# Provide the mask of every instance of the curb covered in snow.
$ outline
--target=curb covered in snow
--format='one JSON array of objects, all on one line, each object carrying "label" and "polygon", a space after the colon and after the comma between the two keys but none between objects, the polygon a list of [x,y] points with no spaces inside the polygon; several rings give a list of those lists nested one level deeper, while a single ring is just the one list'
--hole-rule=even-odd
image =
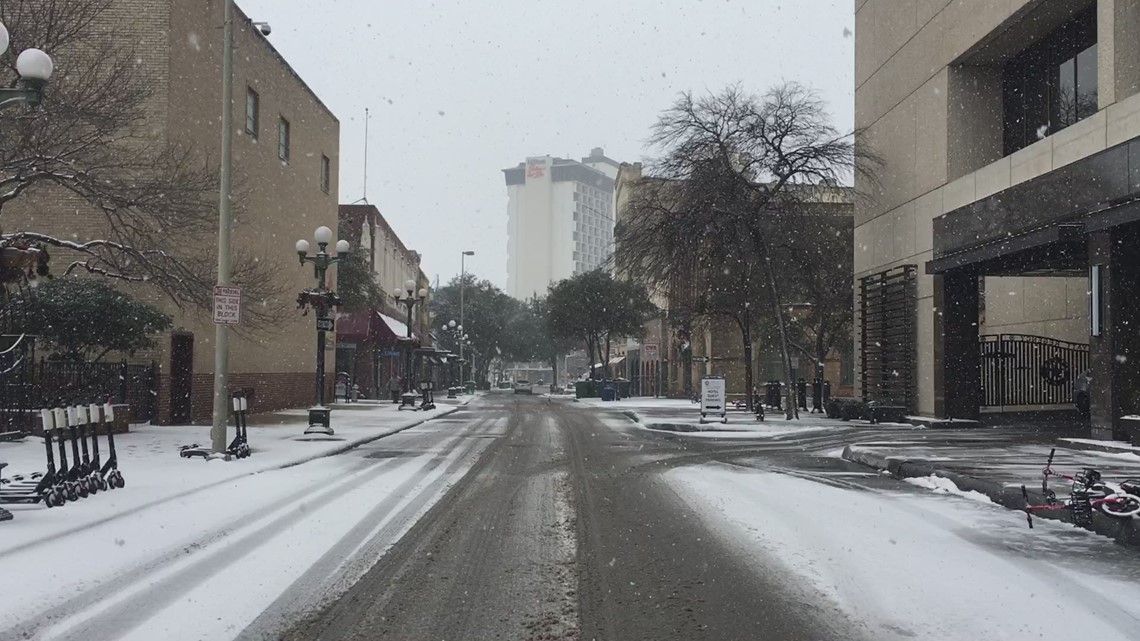
[{"label": "curb covered in snow", "polygon": [[[1009,509],[1023,512],[1025,504],[1020,486],[1005,486],[996,482],[954,472],[936,467],[928,461],[891,458],[874,452],[847,445],[841,455],[843,459],[887,472],[898,478],[915,478],[937,476],[952,480],[962,491],[975,491],[985,495],[993,502]],[[1086,529],[1111,538],[1118,543],[1135,548],[1140,548],[1140,526],[1137,519],[1115,519],[1095,511],[1092,525]],[[1045,518],[1071,522],[1067,511],[1034,512],[1035,518]],[[1031,502],[1037,504],[1044,503],[1043,495],[1026,483]]]},{"label": "curb covered in snow", "polygon": [[1132,446],[1127,444],[1111,441],[1092,441],[1089,439],[1061,438],[1057,440],[1059,446],[1071,449],[1109,453],[1123,453],[1140,455],[1140,447]]}]

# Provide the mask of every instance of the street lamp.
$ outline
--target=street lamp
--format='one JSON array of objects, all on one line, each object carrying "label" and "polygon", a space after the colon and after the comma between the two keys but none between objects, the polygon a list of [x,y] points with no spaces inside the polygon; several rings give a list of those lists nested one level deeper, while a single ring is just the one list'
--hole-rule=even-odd
[{"label": "street lamp", "polygon": [[[464,323],[464,305],[465,283],[465,257],[475,255],[474,250],[466,250],[461,253],[461,271],[460,294],[460,328]],[[465,386],[464,372],[463,345],[461,341],[460,346],[460,382]]]},{"label": "street lamp", "polygon": [[310,244],[307,240],[301,239],[296,242],[295,249],[302,265],[308,262],[313,264],[317,288],[303,291],[298,298],[298,307],[306,310],[312,306],[317,312],[316,406],[309,409],[309,425],[304,434],[317,433],[332,435],[333,431],[330,424],[331,410],[325,406],[325,358],[326,332],[332,331],[334,327],[333,319],[328,315],[331,309],[340,305],[341,301],[334,291],[327,289],[327,271],[330,266],[339,263],[350,255],[350,244],[343,238],[336,243],[336,255],[330,255],[327,250],[328,246],[332,241],[333,233],[328,226],[320,226],[314,232],[314,239],[318,246],[318,250],[314,256],[308,255]]},{"label": "street lamp", "polygon": [[[54,63],[48,54],[37,48],[24,49],[17,57],[16,68],[18,79],[15,87],[0,88],[0,109],[12,107],[19,105],[38,106],[42,99],[44,89],[53,71]],[[9,44],[9,35],[5,26],[0,22],[0,55],[6,52]]]},{"label": "street lamp", "polygon": [[407,315],[406,331],[409,344],[406,352],[404,386],[404,393],[412,393],[413,389],[411,385],[412,361],[411,339],[412,335],[412,316],[414,307],[418,303],[422,303],[426,300],[428,293],[427,288],[421,288],[417,291],[415,281],[410,279],[404,283],[403,288],[398,287],[394,289],[393,296],[399,304],[406,305]]}]

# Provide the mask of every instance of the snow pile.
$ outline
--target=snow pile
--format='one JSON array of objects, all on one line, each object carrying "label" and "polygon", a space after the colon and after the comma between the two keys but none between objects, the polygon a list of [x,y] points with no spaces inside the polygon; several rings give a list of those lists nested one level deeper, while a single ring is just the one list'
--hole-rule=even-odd
[{"label": "snow pile", "polygon": [[984,494],[973,490],[965,491],[961,490],[952,480],[932,473],[931,475],[924,477],[905,478],[904,481],[912,485],[932,490],[935,494],[950,494],[984,503],[991,503],[990,499]]},{"label": "snow pile", "polygon": [[835,605],[840,614],[829,623],[848,632],[854,626],[864,633],[850,636],[889,640],[921,638],[925,640],[1090,638],[1102,641],[1134,641],[1140,628],[1140,586],[1135,581],[1140,561],[1105,539],[1076,531],[1064,524],[1044,521],[1034,531],[1024,527],[1024,519],[1006,510],[969,501],[939,501],[925,494],[887,494],[850,483],[840,486],[780,474],[720,465],[702,465],[671,470],[663,476],[693,511],[746,563],[768,576],[790,575],[787,590],[818,594]]}]

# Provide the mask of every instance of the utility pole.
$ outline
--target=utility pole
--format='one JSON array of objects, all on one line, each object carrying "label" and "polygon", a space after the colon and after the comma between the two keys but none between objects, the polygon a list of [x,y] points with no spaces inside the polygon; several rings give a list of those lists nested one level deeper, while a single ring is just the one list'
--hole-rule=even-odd
[{"label": "utility pole", "polygon": [[[233,90],[233,0],[225,0],[224,11],[222,78],[222,137],[219,206],[218,263],[217,285],[222,286],[229,285],[231,280],[231,230],[232,222],[231,199],[232,177],[232,148],[233,128],[232,124]],[[229,329],[225,324],[216,324],[213,411],[213,422],[211,432],[211,446],[214,453],[224,453],[227,447],[227,430],[229,406],[228,389],[228,363]]]},{"label": "utility pole", "polygon": [[[466,280],[465,277],[465,258],[476,253],[472,250],[466,250],[461,253],[461,273],[460,302],[460,326],[465,328],[464,309],[464,297]],[[461,340],[459,347],[461,385],[466,386],[466,380],[463,375],[464,371],[463,359],[464,345]],[[471,371],[474,372],[474,367]]]}]

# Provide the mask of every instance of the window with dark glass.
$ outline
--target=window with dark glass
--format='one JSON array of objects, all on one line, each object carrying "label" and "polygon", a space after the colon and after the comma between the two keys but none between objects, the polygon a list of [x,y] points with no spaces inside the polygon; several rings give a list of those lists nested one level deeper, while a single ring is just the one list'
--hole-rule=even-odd
[{"label": "window with dark glass", "polygon": [[279,158],[284,162],[289,162],[290,142],[290,124],[283,116],[279,121]]},{"label": "window with dark glass", "polygon": [[1097,59],[1096,18],[1095,7],[1080,13],[1007,62],[1002,70],[1004,153],[1008,155],[1096,113],[1097,109]]},{"label": "window with dark glass", "polygon": [[246,123],[245,128],[247,133],[254,139],[258,138],[259,111],[259,94],[251,88],[247,88],[246,117]]},{"label": "window with dark glass", "polygon": [[330,184],[330,161],[328,157],[324,155],[321,156],[320,177],[320,187],[323,192],[328,193]]}]

